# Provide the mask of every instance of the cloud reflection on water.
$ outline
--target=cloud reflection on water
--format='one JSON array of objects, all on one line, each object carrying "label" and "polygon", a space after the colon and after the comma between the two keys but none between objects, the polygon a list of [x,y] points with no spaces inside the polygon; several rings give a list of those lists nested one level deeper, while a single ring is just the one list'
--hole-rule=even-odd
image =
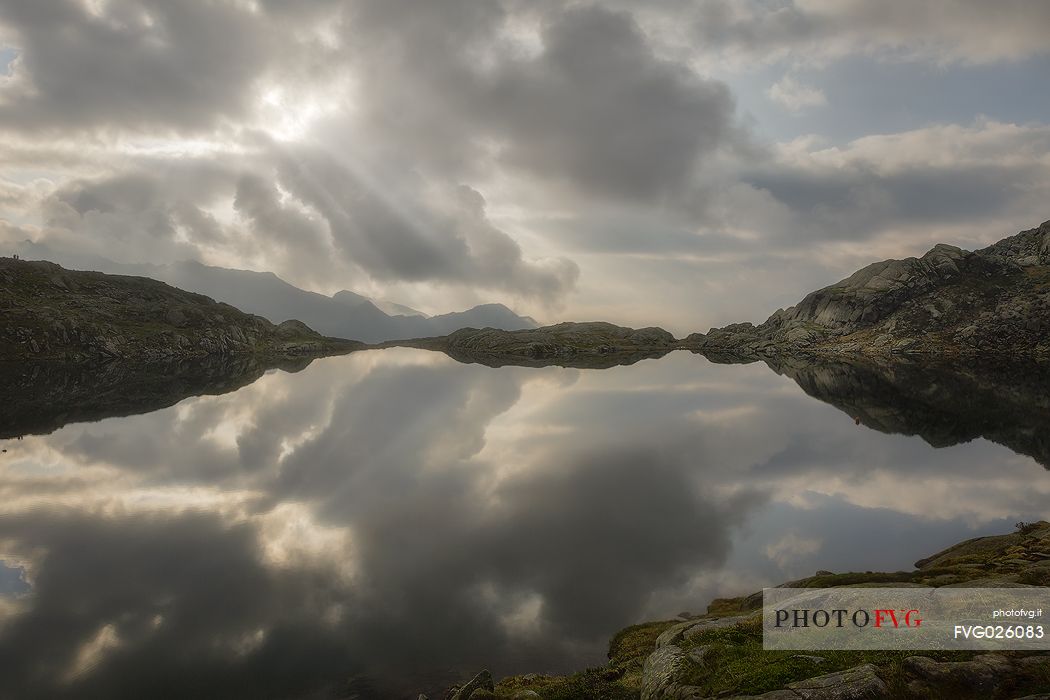
[{"label": "cloud reflection on water", "polygon": [[357,674],[373,678],[364,695],[417,691],[427,677],[491,666],[496,673],[564,670],[598,662],[610,633],[631,622],[702,608],[713,595],[740,594],[818,569],[906,568],[916,558],[974,533],[1039,516],[1050,492],[1050,475],[1032,460],[982,440],[937,451],[919,438],[872,432],[761,365],[719,366],[687,353],[604,371],[479,367],[421,351],[387,350],[319,361],[295,375],[275,371],[235,393],[191,399],[155,413],[66,426],[50,435],[6,442],[0,470],[0,559],[24,567],[29,592],[0,591],[0,688],[21,697],[142,697],[156,694],[253,697],[338,693]]}]

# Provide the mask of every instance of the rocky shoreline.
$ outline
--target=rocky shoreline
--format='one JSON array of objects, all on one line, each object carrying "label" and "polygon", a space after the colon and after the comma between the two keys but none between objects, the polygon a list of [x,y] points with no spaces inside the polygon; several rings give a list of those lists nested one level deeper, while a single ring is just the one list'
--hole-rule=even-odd
[{"label": "rocky shoreline", "polygon": [[[1050,697],[1050,652],[815,651],[810,653],[762,650],[761,591],[746,596],[712,601],[705,614],[632,626],[618,632],[610,643],[607,664],[568,676],[519,675],[495,681],[487,670],[445,694],[443,700],[478,700],[489,698],[577,700],[871,700],[949,698],[956,700],[1044,700]],[[970,539],[916,562],[914,571],[834,573],[820,570],[814,576],[781,585],[795,588],[840,587],[1044,587],[1050,585],[1050,522],[1019,523],[1014,533]]]},{"label": "rocky shoreline", "polygon": [[663,356],[674,349],[687,349],[717,361],[735,362],[788,357],[886,357],[1050,359],[1050,221],[974,252],[940,243],[920,258],[875,262],[840,282],[808,294],[798,305],[779,310],[761,324],[738,323],[677,339],[663,328],[630,329],[603,322],[569,323],[516,331],[464,328],[445,336],[389,342],[373,345],[322,336],[295,319],[276,325],[225,304],[145,278],[68,271],[52,263],[0,259],[0,361],[129,359],[150,361],[242,353],[273,356],[322,355],[373,347],[414,347],[444,352],[458,361],[497,367],[506,365],[605,368]]}]

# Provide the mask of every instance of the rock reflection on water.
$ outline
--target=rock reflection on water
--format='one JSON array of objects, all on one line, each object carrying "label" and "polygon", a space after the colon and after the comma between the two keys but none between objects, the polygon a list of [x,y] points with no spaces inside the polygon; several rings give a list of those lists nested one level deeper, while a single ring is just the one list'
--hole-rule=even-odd
[{"label": "rock reflection on water", "polygon": [[[1010,382],[981,374],[972,386],[942,375],[921,385],[905,371],[851,366],[808,367],[720,366],[686,353],[601,371],[554,368],[486,368],[421,350],[385,350],[317,361],[294,374],[275,370],[231,393],[186,399],[165,391],[126,392],[119,409],[85,410],[91,378],[76,379],[78,406],[61,406],[62,386],[20,381],[30,413],[8,405],[6,433],[55,432],[1,441],[0,493],[0,697],[403,697],[488,665],[497,673],[568,670],[601,661],[609,635],[629,623],[702,608],[712,596],[744,593],[819,569],[907,568],[915,558],[968,536],[1044,515],[1050,477],[1038,463],[1047,453],[1037,426],[1046,404],[1019,391],[994,393]],[[183,392],[220,391],[221,372],[201,386],[186,380]],[[22,431],[15,421],[32,413],[35,429]],[[252,382],[250,367],[226,389]],[[953,400],[952,386],[966,387],[967,401]]]}]

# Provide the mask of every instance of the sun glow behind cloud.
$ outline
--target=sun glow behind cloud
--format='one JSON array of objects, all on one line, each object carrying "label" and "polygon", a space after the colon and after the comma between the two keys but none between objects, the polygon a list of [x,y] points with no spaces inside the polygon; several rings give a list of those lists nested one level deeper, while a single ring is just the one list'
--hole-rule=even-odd
[{"label": "sun glow behind cloud", "polygon": [[262,96],[259,112],[260,123],[264,131],[278,141],[283,142],[299,141],[306,137],[311,129],[318,121],[339,111],[350,119],[353,115],[343,100],[338,97],[339,91],[333,91],[337,94],[323,97],[317,92],[305,94],[277,85],[266,88]]}]

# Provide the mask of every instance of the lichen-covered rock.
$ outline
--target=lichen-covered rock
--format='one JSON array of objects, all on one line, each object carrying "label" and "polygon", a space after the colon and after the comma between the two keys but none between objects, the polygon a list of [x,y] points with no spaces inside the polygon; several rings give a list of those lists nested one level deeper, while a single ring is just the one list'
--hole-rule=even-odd
[{"label": "lichen-covered rock", "polygon": [[949,662],[941,662],[922,656],[907,657],[903,662],[904,672],[915,678],[907,687],[914,694],[932,693],[936,688],[964,688],[969,692],[991,697],[996,687],[1004,682],[1012,674],[1013,666],[1009,660],[999,654],[983,654],[969,661]]},{"label": "lichen-covered rock", "polygon": [[[757,695],[742,695],[732,696],[733,700],[884,700],[892,697],[888,686],[878,673],[878,669],[873,664],[863,664],[850,669],[828,673],[787,684],[784,688]],[[688,667],[687,655],[678,646],[668,645],[654,651],[646,661],[640,696],[641,700],[716,700],[703,692],[701,688],[683,683],[682,678]]]},{"label": "lichen-covered rock", "polygon": [[[905,659],[902,668],[908,680],[907,692],[915,698],[952,696],[960,699],[1015,698],[1029,691],[1050,689],[1050,656],[1043,654],[1018,658],[1011,658],[1001,654],[990,653],[978,655],[967,661],[938,661],[922,656],[915,656]],[[1026,695],[1030,698],[1042,697],[1038,695]]]},{"label": "lichen-covered rock", "polygon": [[[886,684],[878,674],[877,668],[871,664],[864,664],[847,670],[825,674],[801,681],[790,683],[785,688],[793,692],[802,700],[879,700],[892,697]],[[767,695],[758,696],[764,700],[776,700]]]},{"label": "lichen-covered rock", "polygon": [[689,664],[685,654],[681,648],[671,643],[659,647],[646,659],[643,670],[640,694],[640,700],[701,700],[704,696],[697,688],[682,684],[681,677]]}]

